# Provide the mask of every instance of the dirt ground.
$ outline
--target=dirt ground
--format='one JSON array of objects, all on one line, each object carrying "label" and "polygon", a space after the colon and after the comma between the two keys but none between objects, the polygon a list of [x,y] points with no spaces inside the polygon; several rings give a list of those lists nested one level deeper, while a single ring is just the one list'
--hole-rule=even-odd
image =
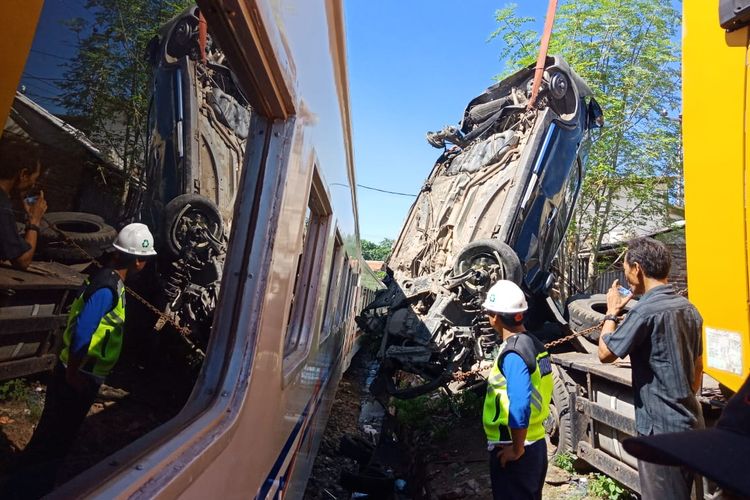
[{"label": "dirt ground", "polygon": [[[147,346],[135,340],[139,338],[134,335],[129,346],[125,346],[122,358],[101,388],[98,396],[78,434],[78,438],[57,477],[57,483],[61,484],[175,416],[183,406],[192,388],[196,371],[173,357],[162,356],[158,353],[168,350],[168,339]],[[29,440],[43,408],[46,385],[46,374],[0,383],[0,478],[6,475]]]},{"label": "dirt ground", "polygon": [[[486,442],[481,424],[481,414],[460,416],[435,415],[423,430],[418,431],[417,446],[411,448],[422,456],[420,477],[407,477],[406,481],[420,482],[408,485],[405,489],[420,492],[408,498],[420,498],[436,500],[484,500],[492,497],[487,461]],[[342,470],[356,471],[358,465],[354,460],[341,456],[337,448],[341,437],[346,434],[364,435],[358,421],[361,402],[366,394],[363,360],[356,358],[353,366],[343,377],[304,498],[310,500],[317,499],[340,500],[352,498],[350,493],[338,485]],[[543,495],[544,499],[569,500],[580,500],[597,498],[589,493],[589,484],[596,479],[592,474],[569,473],[550,463]],[[407,439],[413,439],[416,432],[407,430]]]}]

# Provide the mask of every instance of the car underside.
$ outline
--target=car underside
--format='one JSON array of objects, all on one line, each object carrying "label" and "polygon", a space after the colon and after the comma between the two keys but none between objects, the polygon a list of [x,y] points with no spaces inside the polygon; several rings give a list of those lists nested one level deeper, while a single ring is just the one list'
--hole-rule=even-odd
[{"label": "car underside", "polygon": [[428,133],[428,142],[442,151],[411,209],[387,263],[386,286],[363,311],[358,320],[362,329],[372,335],[382,335],[380,373],[372,391],[408,399],[445,386],[456,392],[481,381],[479,374],[495,353],[500,341],[480,310],[488,288],[498,280],[507,279],[521,285],[530,300],[527,329],[541,329],[554,316],[547,299],[553,283],[552,262],[563,239],[581,186],[591,129],[602,125],[602,114],[588,87],[561,58],[552,56],[547,60],[536,104],[529,106],[535,69],[529,66],[491,87],[469,103],[459,126]]}]

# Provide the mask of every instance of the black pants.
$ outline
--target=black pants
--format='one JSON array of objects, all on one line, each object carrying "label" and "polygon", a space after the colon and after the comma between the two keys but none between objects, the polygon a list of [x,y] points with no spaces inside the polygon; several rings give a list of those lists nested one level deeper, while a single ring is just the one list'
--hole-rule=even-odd
[{"label": "black pants", "polygon": [[676,500],[703,499],[701,477],[686,468],[678,466],[667,466],[650,463],[638,460],[638,471],[642,500]]},{"label": "black pants", "polygon": [[498,500],[508,499],[513,500],[540,500],[548,465],[546,443],[543,439],[526,446],[524,454],[517,461],[507,462],[505,468],[501,467],[500,460],[497,455],[499,450],[497,448],[489,453],[490,457],[490,476],[492,485],[493,499]]},{"label": "black pants", "polygon": [[98,393],[101,383],[85,375],[87,383],[84,389],[80,392],[67,383],[64,366],[58,362],[48,385],[43,412],[39,422],[30,441],[22,453],[8,488],[10,498],[25,499],[39,498],[50,491],[54,486],[57,472],[75,440],[77,433]]}]

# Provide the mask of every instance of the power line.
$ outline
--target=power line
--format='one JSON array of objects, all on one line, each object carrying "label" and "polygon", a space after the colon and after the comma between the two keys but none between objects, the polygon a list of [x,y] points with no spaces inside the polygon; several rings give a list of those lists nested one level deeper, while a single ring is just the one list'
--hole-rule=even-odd
[{"label": "power line", "polygon": [[404,193],[386,190],[372,187],[363,185],[361,184],[357,184],[357,186],[362,188],[385,193],[390,194],[411,197],[415,197],[418,195],[408,193]]},{"label": "power line", "polygon": [[66,82],[70,80],[67,78],[48,77],[44,76],[34,75],[24,71],[23,75],[28,78],[34,79],[42,81],[47,81],[54,82],[59,81]]},{"label": "power line", "polygon": [[[375,191],[390,194],[411,197],[415,197],[418,195],[408,193],[404,193],[387,190],[382,189],[364,185],[362,184],[357,184],[357,186],[361,188]],[[331,183],[331,185],[341,186],[345,187],[349,187],[349,184],[339,183]]]},{"label": "power line", "polygon": [[55,54],[32,48],[31,52],[46,56],[55,58],[66,61],[70,60],[70,58],[60,56],[60,55]]}]

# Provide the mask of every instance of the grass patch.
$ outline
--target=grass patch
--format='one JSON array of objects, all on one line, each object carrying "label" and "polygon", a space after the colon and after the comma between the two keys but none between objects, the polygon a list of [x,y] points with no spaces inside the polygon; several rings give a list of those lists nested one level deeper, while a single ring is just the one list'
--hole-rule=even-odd
[{"label": "grass patch", "polygon": [[554,465],[567,472],[572,474],[576,472],[575,471],[573,464],[576,458],[572,453],[568,452],[564,452],[559,454],[554,457]]},{"label": "grass patch", "polygon": [[484,398],[473,392],[465,392],[450,396],[440,393],[435,393],[405,400],[393,399],[393,404],[396,409],[396,418],[401,425],[418,435],[437,441],[442,441],[446,440],[455,426],[463,418],[472,418],[481,419],[481,415]]},{"label": "grass patch", "polygon": [[595,497],[611,500],[628,500],[637,498],[632,492],[619,482],[603,474],[598,473],[594,473],[589,483],[588,490],[589,494]]},{"label": "grass patch", "polygon": [[20,378],[10,380],[1,384],[0,385],[0,400],[5,401],[26,401],[31,391],[26,381]]},{"label": "grass patch", "polygon": [[21,377],[16,379],[12,379],[0,384],[0,401],[7,402],[13,401],[23,403],[27,408],[32,419],[39,420],[43,409],[44,399],[41,394],[36,392],[33,386],[26,380]]}]

